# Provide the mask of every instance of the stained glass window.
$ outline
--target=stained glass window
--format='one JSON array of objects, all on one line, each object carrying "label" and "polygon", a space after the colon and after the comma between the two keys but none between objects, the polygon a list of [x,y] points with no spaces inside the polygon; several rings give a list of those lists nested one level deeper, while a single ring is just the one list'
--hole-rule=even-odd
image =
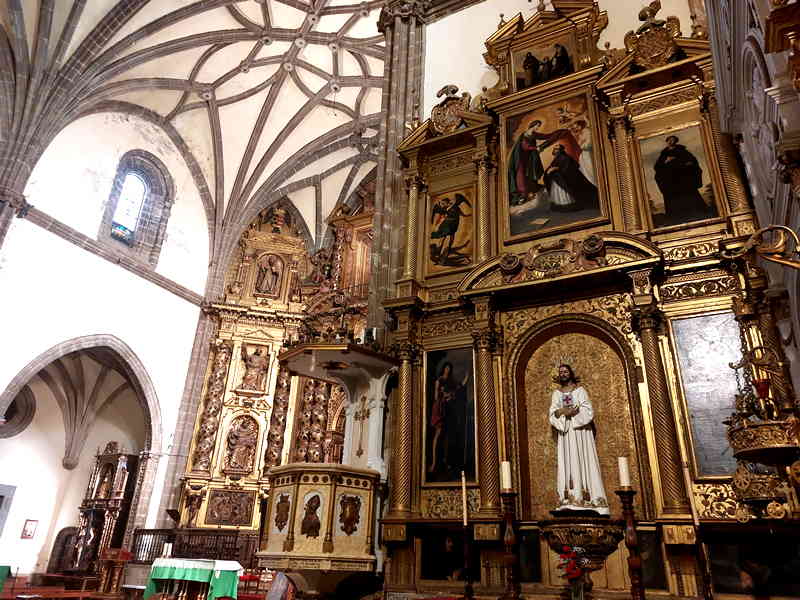
[{"label": "stained glass window", "polygon": [[129,244],[133,242],[141,211],[148,195],[148,188],[141,176],[129,171],[125,176],[120,194],[112,217],[111,232],[112,236]]}]

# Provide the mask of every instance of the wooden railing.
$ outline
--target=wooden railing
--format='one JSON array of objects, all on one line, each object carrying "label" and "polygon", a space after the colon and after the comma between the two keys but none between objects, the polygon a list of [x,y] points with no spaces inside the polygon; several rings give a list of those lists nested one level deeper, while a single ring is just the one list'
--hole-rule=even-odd
[{"label": "wooden railing", "polygon": [[137,529],[134,533],[132,552],[134,556],[133,563],[148,564],[161,555],[164,543],[173,542],[172,556],[183,558],[199,558],[223,560],[236,560],[246,568],[255,567],[255,554],[258,549],[259,537],[256,532],[244,532],[233,530],[187,529],[172,530],[168,529]]},{"label": "wooden railing", "polygon": [[131,551],[133,555],[132,563],[137,564],[151,564],[155,558],[161,556],[164,544],[168,542],[174,542],[175,536],[175,530],[171,529],[135,529]]}]

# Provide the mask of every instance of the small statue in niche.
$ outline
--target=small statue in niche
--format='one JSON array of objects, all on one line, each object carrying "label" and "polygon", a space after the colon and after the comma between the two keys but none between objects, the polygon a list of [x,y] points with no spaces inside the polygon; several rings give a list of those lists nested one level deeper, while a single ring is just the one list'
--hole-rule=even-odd
[{"label": "small statue in niche", "polygon": [[559,498],[559,505],[556,511],[589,511],[608,516],[609,510],[601,474],[595,441],[593,406],[584,387],[579,384],[579,379],[569,364],[560,364],[555,379],[557,386],[552,394],[549,412],[549,420],[557,435],[557,491]]},{"label": "small statue in niche", "polygon": [[358,525],[360,521],[360,516],[361,498],[358,496],[342,495],[340,502],[341,513],[340,511],[339,521],[341,525],[341,530],[345,532],[348,536],[352,535],[358,529]]},{"label": "small statue in niche", "polygon": [[102,499],[109,498],[112,489],[113,479],[113,470],[112,465],[106,464],[101,472],[100,479],[95,496],[95,498]]},{"label": "small statue in niche", "polygon": [[249,416],[240,416],[233,421],[227,437],[227,454],[226,461],[228,469],[248,472],[252,471],[255,454],[255,450],[259,429],[255,419]]},{"label": "small statue in niche", "polygon": [[195,527],[198,513],[206,494],[205,490],[201,488],[193,487],[187,484],[185,488],[186,497],[185,498],[185,508],[187,516],[186,523],[186,527]]},{"label": "small statue in niche", "polygon": [[279,256],[272,254],[268,254],[258,259],[258,272],[255,287],[257,293],[269,295],[277,295],[280,290],[280,283],[284,268],[284,262]]},{"label": "small statue in niche", "polygon": [[289,494],[279,494],[278,501],[276,504],[276,508],[275,525],[279,532],[282,531],[288,522],[290,506],[291,506]]},{"label": "small statue in niche", "polygon": [[318,538],[319,532],[321,525],[317,512],[321,504],[320,495],[316,494],[306,502],[305,509],[305,514],[301,524],[301,535],[305,535],[308,537]]},{"label": "small statue in niche", "polygon": [[266,377],[269,365],[269,357],[268,353],[264,352],[261,346],[257,346],[252,354],[248,354],[247,345],[242,345],[242,359],[245,365],[245,371],[239,389],[261,391],[265,390]]}]

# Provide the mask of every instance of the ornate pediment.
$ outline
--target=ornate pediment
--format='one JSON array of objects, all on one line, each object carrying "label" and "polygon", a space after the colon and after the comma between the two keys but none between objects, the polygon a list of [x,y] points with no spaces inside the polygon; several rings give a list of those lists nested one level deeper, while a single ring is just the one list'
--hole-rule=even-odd
[{"label": "ornate pediment", "polygon": [[662,253],[656,246],[640,238],[620,232],[603,232],[592,234],[580,240],[564,238],[531,246],[526,252],[515,254],[509,253],[501,255],[483,263],[466,275],[458,289],[460,295],[474,295],[479,291],[513,288],[529,284],[548,280],[578,277],[589,272],[608,271],[612,273],[651,267],[662,261]]}]

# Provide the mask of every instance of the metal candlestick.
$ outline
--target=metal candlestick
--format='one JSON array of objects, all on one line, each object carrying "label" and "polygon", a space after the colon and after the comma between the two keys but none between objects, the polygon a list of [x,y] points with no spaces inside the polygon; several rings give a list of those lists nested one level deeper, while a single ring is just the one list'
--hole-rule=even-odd
[{"label": "metal candlestick", "polygon": [[469,540],[470,532],[469,525],[463,525],[464,533],[463,541],[464,555],[464,594],[463,596],[464,600],[474,600],[474,593],[471,576],[470,567],[470,547]]},{"label": "metal candlestick", "polygon": [[497,600],[521,600],[521,594],[519,571],[519,556],[517,550],[517,540],[514,525],[516,518],[516,505],[515,501],[517,493],[510,489],[500,491],[501,500],[504,514],[504,535],[503,539],[505,548],[504,560],[506,568],[506,588],[504,594]]},{"label": "metal candlestick", "polygon": [[631,487],[623,487],[615,491],[621,500],[625,525],[625,535],[624,540],[629,552],[628,562],[629,574],[631,582],[631,598],[634,600],[645,600],[645,592],[642,571],[642,560],[639,551],[638,538],[635,526],[635,515],[633,501],[637,492]]}]

